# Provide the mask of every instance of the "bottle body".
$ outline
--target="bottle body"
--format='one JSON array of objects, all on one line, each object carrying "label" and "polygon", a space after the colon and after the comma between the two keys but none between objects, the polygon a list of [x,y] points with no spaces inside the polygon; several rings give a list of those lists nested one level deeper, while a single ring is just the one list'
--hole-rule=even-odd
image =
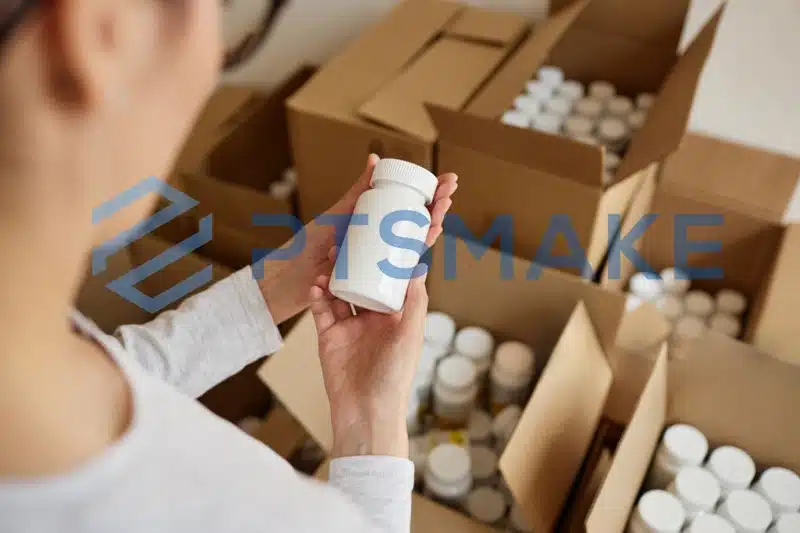
[{"label": "bottle body", "polygon": [[469,453],[465,448],[452,444],[441,444],[432,450],[428,457],[424,478],[426,496],[436,501],[455,508],[461,508],[472,488],[471,463]]}]

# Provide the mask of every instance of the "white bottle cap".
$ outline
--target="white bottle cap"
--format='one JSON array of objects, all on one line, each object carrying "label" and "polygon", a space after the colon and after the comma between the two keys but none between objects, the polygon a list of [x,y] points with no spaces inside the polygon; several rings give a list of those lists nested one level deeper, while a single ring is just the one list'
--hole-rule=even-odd
[{"label": "white bottle cap", "polygon": [[727,492],[738,489],[745,489],[749,487],[755,477],[756,469],[755,465],[751,457],[744,451],[738,448],[731,446],[723,446],[716,449],[711,453],[706,466],[719,479],[723,492]]},{"label": "white bottle cap", "polygon": [[471,492],[467,498],[465,508],[471,517],[485,524],[494,524],[500,521],[505,515],[507,508],[507,504],[501,493],[495,489],[490,487],[479,487]]},{"label": "white bottle cap", "polygon": [[602,115],[605,109],[605,106],[603,101],[590,97],[585,97],[575,103],[573,110],[576,114],[583,116],[595,121]]},{"label": "white bottle cap", "polygon": [[270,184],[268,190],[270,196],[275,199],[281,201],[289,199],[295,190],[295,185],[285,181],[281,180],[279,181],[275,181]]},{"label": "white bottle cap", "polygon": [[468,492],[471,487],[471,461],[469,453],[466,448],[453,444],[445,443],[435,447],[428,456],[425,478],[426,487],[438,495],[447,498],[453,498]]},{"label": "white bottle cap", "polygon": [[714,300],[707,292],[700,290],[691,290],[686,295],[684,301],[685,309],[686,313],[703,319],[707,319],[714,314],[715,308],[715,304]]},{"label": "white bottle cap", "polygon": [[780,516],[769,530],[769,533],[796,533],[800,532],[800,513],[787,513]]},{"label": "white bottle cap", "polygon": [[594,128],[594,123],[592,120],[580,115],[568,116],[564,122],[564,126],[563,126],[565,134],[571,137],[586,136],[590,136]]},{"label": "white bottle cap", "polygon": [[634,110],[633,102],[627,96],[618,95],[609,100],[607,106],[607,112],[611,115],[621,118],[626,117]]},{"label": "white bottle cap", "polygon": [[563,123],[563,117],[549,112],[543,112],[543,113],[534,117],[531,123],[532,128],[543,132],[556,134],[560,133]]},{"label": "white bottle cap", "polygon": [[515,109],[526,114],[532,118],[541,112],[542,106],[542,101],[535,98],[529,95],[520,95],[515,98],[514,103]]},{"label": "white bottle cap", "polygon": [[575,80],[567,80],[560,85],[556,90],[556,94],[570,101],[575,102],[583,98],[585,93],[584,86],[579,82]]},{"label": "white bottle cap", "polygon": [[764,533],[772,522],[773,516],[769,505],[759,494],[749,490],[733,490],[726,498],[720,507],[719,514],[728,520],[739,533]]},{"label": "white bottle cap", "polygon": [[493,477],[498,472],[498,458],[496,453],[491,449],[485,446],[476,446],[471,448],[472,473],[473,477],[476,481],[486,481]]},{"label": "white bottle cap", "polygon": [[662,439],[662,444],[665,451],[672,462],[679,465],[692,466],[698,466],[702,464],[708,451],[709,446],[706,438],[703,433],[694,427],[686,424],[676,424],[671,426],[666,430]]},{"label": "white bottle cap", "polygon": [[531,117],[526,113],[516,110],[511,110],[504,113],[501,118],[501,123],[511,126],[522,128],[528,128],[531,123]]},{"label": "white bottle cap", "polygon": [[515,341],[508,341],[499,345],[496,351],[495,356],[494,363],[491,371],[492,375],[492,379],[503,385],[513,388],[526,386],[530,381],[535,371],[535,355],[533,350],[527,345],[523,343]]},{"label": "white bottle cap", "polygon": [[619,155],[612,151],[606,151],[604,155],[604,169],[613,172],[617,171],[621,163],[621,159]]},{"label": "white bottle cap", "polygon": [[657,301],[656,306],[667,320],[674,323],[678,321],[684,313],[684,303],[682,299],[672,294],[665,294]]},{"label": "white bottle cap", "polygon": [[712,316],[709,321],[709,329],[733,338],[737,338],[741,335],[742,326],[738,318],[727,314],[718,312],[713,315]]},{"label": "white bottle cap", "polygon": [[733,527],[728,521],[721,517],[713,514],[709,514],[700,514],[695,517],[686,531],[686,533],[737,533]]},{"label": "white bottle cap", "polygon": [[645,301],[654,302],[662,295],[663,291],[661,280],[656,277],[651,277],[653,275],[639,272],[633,275],[629,283],[629,290],[635,295]]},{"label": "white bottle cap", "polygon": [[537,77],[545,85],[554,89],[560,86],[564,81],[564,73],[560,68],[553,66],[543,66],[538,69]]},{"label": "white bottle cap", "polygon": [[683,315],[675,324],[674,334],[677,338],[689,340],[694,339],[699,339],[707,333],[708,328],[704,320],[693,315]]},{"label": "white bottle cap", "polygon": [[439,312],[429,312],[426,316],[424,330],[424,339],[426,343],[439,347],[445,347],[449,350],[452,345],[456,331],[456,326],[455,322],[449,315]]},{"label": "white bottle cap", "polygon": [[426,358],[437,362],[446,356],[452,354],[451,347],[438,346],[430,344],[426,342],[423,345],[421,358]]},{"label": "white bottle cap", "polygon": [[639,109],[648,110],[651,108],[655,100],[655,95],[651,93],[640,93],[636,99],[636,104]]},{"label": "white bottle cap", "polygon": [[479,376],[485,375],[491,365],[491,356],[494,349],[494,340],[491,334],[485,329],[478,327],[467,327],[459,331],[455,338],[455,351],[461,355],[470,359],[474,364]]},{"label": "white bottle cap", "polygon": [[371,183],[373,186],[382,181],[398,183],[417,190],[424,196],[426,204],[430,204],[432,202],[439,183],[438,178],[430,171],[418,165],[402,160],[386,158],[379,161],[374,168]]},{"label": "white bottle cap", "polygon": [[468,422],[468,433],[471,442],[486,442],[490,440],[492,435],[492,421],[491,417],[487,412],[480,410],[475,410],[470,415]]},{"label": "white bottle cap", "polygon": [[568,136],[573,140],[586,144],[595,146],[599,144],[597,138],[592,135],[578,135],[574,136]]},{"label": "white bottle cap", "polygon": [[649,527],[651,531],[661,533],[680,533],[686,519],[686,514],[680,502],[671,493],[660,490],[654,490],[646,493],[640,498],[635,511],[635,519]]},{"label": "white bottle cap", "polygon": [[602,182],[603,187],[607,187],[613,184],[616,180],[616,176],[613,172],[606,170],[603,171]]},{"label": "white bottle cap", "polygon": [[625,123],[621,119],[613,117],[607,117],[599,121],[597,127],[598,136],[603,143],[617,143],[625,140],[629,134],[629,130]]},{"label": "white bottle cap", "polygon": [[596,99],[606,102],[615,96],[616,92],[614,85],[606,81],[599,80],[592,82],[589,86],[589,95]]},{"label": "white bottle cap", "polygon": [[716,296],[716,302],[718,311],[726,313],[730,315],[737,316],[743,314],[747,306],[747,298],[740,292],[730,289],[723,289],[718,292]]},{"label": "white bottle cap", "polygon": [[545,111],[565,118],[572,112],[572,103],[571,101],[559,96],[555,96],[544,103],[543,107]]},{"label": "white bottle cap", "polygon": [[541,102],[545,101],[552,97],[555,87],[549,86],[538,80],[531,80],[526,83],[526,93],[533,98]]},{"label": "white bottle cap", "polygon": [[282,179],[283,181],[292,185],[296,185],[298,181],[298,177],[296,169],[292,168],[288,168],[283,172]]},{"label": "white bottle cap", "polygon": [[513,504],[509,516],[509,523],[513,531],[519,533],[533,533],[533,529],[524,515],[520,506],[515,504]]},{"label": "white bottle cap", "polygon": [[687,466],[680,469],[669,490],[684,504],[687,511],[691,514],[713,512],[721,496],[721,488],[719,482],[714,475],[701,466]]},{"label": "white bottle cap", "polygon": [[504,447],[513,434],[518,424],[522,414],[522,409],[516,405],[511,405],[504,408],[495,418],[493,424],[492,431],[500,446]]},{"label": "white bottle cap", "polygon": [[447,390],[457,394],[469,392],[475,385],[477,377],[475,366],[473,362],[467,357],[460,355],[453,355],[444,359],[439,363],[437,373],[437,383]]},{"label": "white bottle cap", "polygon": [[643,110],[639,109],[631,112],[627,117],[627,123],[630,129],[634,131],[641,129],[644,125],[647,119],[647,112]]},{"label": "white bottle cap", "polygon": [[625,311],[629,313],[639,308],[644,302],[644,300],[633,294],[628,294],[626,300],[625,307]]},{"label": "white bottle cap", "polygon": [[764,471],[755,485],[754,490],[763,496],[771,506],[776,516],[785,513],[795,512],[800,510],[800,477],[794,472],[785,468],[773,467]]},{"label": "white bottle cap", "polygon": [[237,427],[241,430],[249,435],[253,436],[258,432],[262,425],[262,420],[256,417],[250,416],[241,420],[237,423]]},{"label": "white bottle cap", "polygon": [[690,290],[691,282],[687,273],[680,269],[674,268],[666,268],[660,274],[665,292],[679,296],[683,295]]}]

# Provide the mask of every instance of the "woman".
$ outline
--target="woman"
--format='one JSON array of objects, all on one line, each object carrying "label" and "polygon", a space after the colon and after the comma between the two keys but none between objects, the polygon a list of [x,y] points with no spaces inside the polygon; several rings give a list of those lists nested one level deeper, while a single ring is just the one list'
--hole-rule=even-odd
[{"label": "woman", "polygon": [[[3,255],[0,277],[0,532],[235,532],[408,531],[413,467],[406,457],[405,407],[421,343],[427,297],[422,277],[412,281],[404,312],[393,316],[362,313],[355,317],[326,291],[334,241],[333,228],[310,225],[306,250],[293,262],[266,261],[264,278],[255,282],[250,268],[238,273],[149,324],[121,328],[116,337],[105,336],[87,320],[69,311],[92,245],[119,233],[147,215],[153,202],[136,203],[102,228],[91,225],[91,210],[147,176],[165,174],[197,112],[215,84],[219,59],[217,4],[203,0],[2,0],[0,23],[0,245]],[[329,486],[299,477],[279,456],[203,409],[193,399],[246,364],[280,347],[276,324],[310,306],[315,319],[335,441]],[[432,211],[431,245],[438,235],[456,185],[455,175],[443,176]],[[331,212],[350,213],[367,183],[377,158],[370,156],[365,173]]]}]

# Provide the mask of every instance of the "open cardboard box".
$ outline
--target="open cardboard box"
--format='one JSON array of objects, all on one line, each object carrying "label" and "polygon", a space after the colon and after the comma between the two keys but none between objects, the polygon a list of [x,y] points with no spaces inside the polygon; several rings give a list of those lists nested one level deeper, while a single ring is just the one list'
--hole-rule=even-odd
[{"label": "open cardboard box", "polygon": [[710,334],[702,339],[688,344],[680,358],[667,360],[664,349],[651,367],[648,378],[626,430],[616,450],[609,470],[585,523],[586,533],[622,533],[639,494],[653,455],[664,429],[673,423],[687,423],[695,426],[707,436],[712,447],[723,445],[734,445],[746,450],[755,460],[760,469],[772,466],[781,466],[800,471],[800,455],[796,444],[800,441],[800,415],[797,410],[800,400],[800,369],[760,352],[753,347],[716,334]]},{"label": "open cardboard box", "polygon": [[367,156],[371,153],[410,161],[430,169],[434,169],[434,146],[438,134],[424,107],[424,103],[434,103],[449,109],[462,109],[517,45],[528,29],[528,21],[518,14],[491,11],[442,0],[408,0],[400,3],[380,22],[366,31],[329,62],[288,102],[292,143],[299,179],[299,199],[301,214],[306,221],[323,212],[346,192],[354,179],[363,172]]},{"label": "open cardboard box", "polygon": [[[453,316],[459,326],[476,325],[489,329],[500,340],[515,339],[532,345],[545,368],[515,434],[500,461],[500,468],[509,486],[537,531],[551,531],[561,511],[593,437],[594,429],[602,414],[604,401],[611,387],[612,373],[605,353],[614,344],[624,305],[624,297],[565,273],[543,268],[537,280],[526,279],[531,263],[490,250],[477,260],[465,242],[448,237],[435,247],[431,271],[428,278],[430,309],[443,311]],[[324,449],[330,451],[332,442],[329,407],[318,359],[316,330],[311,317],[306,315],[287,337],[282,350],[268,359],[259,372],[264,382]],[[415,496],[412,530],[416,532],[461,531],[485,532],[491,529],[420,496]],[[567,379],[571,385],[569,399],[563,396],[564,390],[550,375]],[[501,260],[513,266],[513,279],[503,279],[501,275]]]},{"label": "open cardboard box", "polygon": [[[714,42],[722,8],[716,12],[682,56],[676,52],[690,1],[654,0],[645,2],[629,0],[558,0],[552,3],[550,18],[538,25],[462,113],[431,105],[430,112],[439,133],[438,169],[459,174],[459,198],[452,210],[474,234],[485,234],[498,215],[511,214],[514,226],[513,244],[515,255],[533,259],[554,224],[553,216],[566,216],[594,273],[598,273],[616,229],[609,221],[609,215],[624,216],[644,177],[655,172],[655,164],[676,149],[684,134],[700,75]],[[586,83],[601,79],[613,82],[621,94],[655,93],[657,97],[643,128],[635,134],[617,173],[618,179],[610,188],[603,185],[604,149],[564,137],[501,124],[500,118],[541,65],[555,65],[563,69],[567,78]],[[570,250],[563,238],[549,252],[553,255],[566,255]],[[585,276],[580,268],[572,267],[568,271]]]},{"label": "open cardboard box", "polygon": [[[689,141],[664,163],[659,183],[652,176],[646,180],[637,196],[623,225],[622,236],[628,235],[635,224],[647,214],[654,214],[658,217],[633,246],[647,264],[657,272],[680,263],[695,268],[723,268],[724,276],[720,279],[693,280],[692,286],[713,293],[724,288],[732,288],[742,292],[751,301],[742,338],[774,356],[800,364],[800,351],[793,339],[800,321],[790,310],[800,295],[800,285],[796,274],[800,265],[800,226],[782,224],[781,219],[787,198],[779,199],[766,192],[752,195],[752,203],[745,203],[756,182],[763,187],[770,183],[782,184],[783,192],[789,191],[789,175],[796,171],[798,162],[779,155],[705,137],[689,136]],[[711,215],[723,217],[721,225],[693,226],[686,231],[687,238],[693,241],[719,241],[719,252],[691,253],[682,260],[675,246],[680,226],[677,216]],[[618,269],[611,267],[611,258],[603,274],[603,285],[616,290],[623,290],[636,270],[628,258],[612,247],[612,253],[618,260]],[[739,174],[729,166],[739,160],[749,172]],[[721,183],[727,183],[727,189],[721,190]]]}]

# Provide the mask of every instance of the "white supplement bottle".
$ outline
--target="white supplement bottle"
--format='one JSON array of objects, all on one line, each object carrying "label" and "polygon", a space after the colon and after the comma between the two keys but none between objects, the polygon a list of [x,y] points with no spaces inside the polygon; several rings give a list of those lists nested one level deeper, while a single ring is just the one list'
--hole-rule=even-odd
[{"label": "white supplement bottle", "polygon": [[594,98],[602,102],[606,103],[612,99],[616,94],[616,89],[613,84],[607,81],[598,80],[593,82],[589,85],[588,93],[590,97]]},{"label": "white supplement bottle", "polygon": [[527,401],[530,395],[530,390],[535,370],[535,356],[533,350],[526,344],[515,341],[509,341],[498,346],[490,373],[490,400],[493,413],[498,413],[510,404],[523,405]]},{"label": "white supplement bottle", "polygon": [[504,112],[501,118],[501,122],[506,125],[522,128],[529,128],[531,125],[531,116],[527,113],[515,109]]},{"label": "white supplement bottle", "polygon": [[725,519],[715,514],[699,514],[691,522],[688,528],[686,529],[686,533],[736,533],[736,532],[732,525]]},{"label": "white supplement bottle", "polygon": [[507,504],[502,494],[495,489],[487,486],[483,486],[472,490],[468,496],[464,507],[468,514],[474,519],[481,523],[492,526],[497,526],[504,517],[507,510]]},{"label": "white supplement bottle", "polygon": [[544,103],[543,108],[544,112],[545,112],[560,116],[566,119],[572,111],[573,103],[565,98],[560,96],[555,96]]},{"label": "white supplement bottle", "polygon": [[742,327],[740,320],[736,317],[725,313],[717,312],[709,320],[709,329],[715,331],[732,338],[737,338],[741,335]]},{"label": "white supplement bottle", "polygon": [[615,153],[610,151],[606,151],[604,155],[604,170],[608,171],[612,173],[616,173],[621,163],[621,159],[619,155]]},{"label": "white supplement bottle", "polygon": [[433,410],[437,420],[437,425],[442,429],[458,429],[466,427],[469,417],[474,408],[478,393],[477,376],[475,366],[471,360],[461,355],[451,355],[439,363],[433,390]]},{"label": "white supplement bottle", "polygon": [[493,427],[492,431],[495,438],[495,449],[498,455],[502,455],[518,424],[522,414],[522,409],[516,405],[510,405],[501,411],[495,418],[493,422]]},{"label": "white supplement bottle", "polygon": [[560,68],[553,66],[543,66],[538,69],[537,76],[538,80],[546,86],[551,88],[554,90],[560,86],[564,81],[564,73]]},{"label": "white supplement bottle", "polygon": [[660,490],[654,490],[646,493],[641,497],[631,518],[627,529],[627,533],[680,533],[686,520],[686,514],[680,502],[671,493]]},{"label": "white supplement bottle", "polygon": [[424,331],[424,341],[426,345],[430,347],[433,352],[437,354],[442,354],[436,358],[438,359],[451,352],[456,331],[456,324],[452,317],[444,313],[438,312],[429,312],[426,316]]},{"label": "white supplement bottle", "polygon": [[670,485],[681,468],[689,466],[700,466],[703,462],[708,451],[708,443],[706,437],[698,430],[692,426],[684,424],[676,424],[669,427],[665,432],[655,453],[648,480],[648,488],[663,489]]},{"label": "white supplement bottle", "polygon": [[763,496],[770,505],[776,517],[783,514],[800,511],[800,477],[794,472],[785,468],[777,467],[773,467],[764,471],[757,482],[754,486],[754,490]]},{"label": "white supplement bottle", "polygon": [[514,103],[515,109],[525,114],[532,119],[535,116],[541,112],[543,102],[529,95],[520,95],[515,98]]},{"label": "white supplement bottle", "polygon": [[[366,225],[351,225],[347,232],[347,249],[340,252],[330,284],[330,292],[339,299],[359,307],[383,313],[399,312],[403,307],[410,277],[402,272],[386,271],[384,263],[388,262],[395,269],[410,269],[417,266],[421,256],[415,251],[396,247],[386,243],[381,231],[387,217],[397,216],[400,220],[393,224],[392,231],[394,235],[424,243],[430,226],[430,212],[426,206],[432,202],[438,185],[438,178],[429,171],[415,164],[395,159],[382,159],[374,168],[370,189],[359,197],[354,212],[367,216]],[[412,214],[417,217],[416,221],[409,220]],[[340,275],[345,268],[347,276]]]},{"label": "white supplement bottle", "polygon": [[640,93],[636,98],[636,104],[637,108],[647,111],[651,108],[655,100],[655,96],[651,93]]},{"label": "white supplement bottle", "polygon": [[707,513],[713,513],[721,496],[720,484],[713,474],[702,467],[684,467],[678,473],[675,479],[670,485],[668,490],[679,499],[687,512],[687,516],[691,519],[700,514]]},{"label": "white supplement bottle", "polygon": [[574,136],[568,136],[572,139],[578,142],[595,146],[599,144],[598,140],[592,135],[578,135]]},{"label": "white supplement bottle", "polygon": [[800,513],[786,513],[777,518],[775,522],[769,530],[769,533],[795,533],[800,532]]},{"label": "white supplement bottle", "polygon": [[492,356],[494,349],[494,338],[486,329],[478,327],[466,327],[459,331],[456,335],[454,343],[455,352],[471,360],[475,366],[479,381],[483,380],[488,373],[491,366]]},{"label": "white supplement bottle", "polygon": [[668,268],[663,270],[660,274],[663,286],[665,292],[678,296],[683,296],[689,291],[691,284],[688,274],[683,270],[675,268]]},{"label": "white supplement bottle", "polygon": [[731,491],[747,489],[752,483],[756,473],[756,469],[754,461],[745,451],[733,446],[723,446],[714,450],[709,457],[706,466],[710,472],[716,476],[720,483],[723,495],[728,495]]},{"label": "white supplement bottle", "polygon": [[684,314],[684,304],[683,299],[680,298],[671,294],[666,293],[656,302],[656,306],[665,318],[671,323],[675,324]]},{"label": "white supplement bottle", "polygon": [[533,529],[524,515],[520,506],[516,504],[513,504],[510,510],[508,523],[511,533],[533,533]]},{"label": "white supplement bottle", "polygon": [[626,121],[629,128],[634,132],[640,130],[644,125],[647,119],[647,115],[646,111],[639,109],[640,110],[635,110],[628,114]]},{"label": "white supplement bottle", "polygon": [[545,84],[539,80],[531,80],[526,83],[526,94],[539,101],[540,102],[544,102],[553,96],[554,88]]},{"label": "white supplement bottle", "polygon": [[646,302],[634,294],[627,294],[625,305],[625,312],[629,313],[639,308],[643,304]]},{"label": "white supplement bottle", "polygon": [[556,90],[556,94],[574,103],[583,98],[585,93],[584,86],[579,82],[575,80],[567,80],[560,85]]},{"label": "white supplement bottle", "polygon": [[684,304],[686,314],[698,317],[702,319],[707,320],[715,313],[715,304],[714,300],[707,292],[700,290],[691,290],[685,295]]},{"label": "white supplement bottle", "polygon": [[609,100],[607,104],[607,111],[608,115],[622,119],[626,119],[633,112],[634,108],[632,100],[626,96],[618,95]]},{"label": "white supplement bottle", "polygon": [[586,117],[596,123],[605,111],[605,106],[603,101],[590,97],[585,97],[576,102],[573,108],[575,114]]},{"label": "white supplement bottle", "polygon": [[606,117],[599,121],[597,127],[597,135],[601,143],[614,152],[621,153],[624,149],[630,137],[630,131],[625,122],[621,119],[614,117]]},{"label": "white supplement bottle", "polygon": [[534,117],[531,123],[531,128],[542,132],[553,134],[560,134],[564,120],[563,116],[554,114],[549,112],[543,112],[543,113]]},{"label": "white supplement bottle", "polygon": [[769,505],[759,494],[749,490],[733,490],[725,499],[719,508],[718,514],[730,522],[738,533],[765,533],[773,520],[773,515]]},{"label": "white supplement bottle", "polygon": [[474,486],[486,486],[496,484],[498,476],[498,458],[494,450],[484,446],[475,446],[470,449],[472,465],[472,473]]},{"label": "white supplement bottle", "polygon": [[248,435],[253,436],[257,434],[260,430],[262,426],[263,421],[257,417],[251,416],[244,418],[237,423],[237,427]]},{"label": "white supplement bottle", "polygon": [[491,445],[492,439],[492,418],[488,413],[482,410],[474,410],[469,416],[467,428],[470,442],[473,446],[487,446]]},{"label": "white supplement bottle", "polygon": [[563,129],[565,134],[570,137],[584,137],[591,136],[594,126],[594,122],[586,117],[579,115],[573,115],[566,118],[564,122]]},{"label": "white supplement bottle", "polygon": [[741,292],[730,289],[724,289],[717,292],[716,299],[717,311],[725,313],[735,316],[739,316],[743,314],[747,307],[747,299]]},{"label": "white supplement bottle", "polygon": [[426,468],[424,476],[425,492],[427,496],[440,502],[457,507],[463,504],[472,487],[471,462],[469,453],[466,448],[452,444],[441,444],[433,449],[427,459]]},{"label": "white supplement bottle", "polygon": [[691,315],[683,315],[675,324],[673,333],[675,340],[692,340],[699,339],[707,333],[708,329],[706,322],[701,318]]},{"label": "white supplement bottle", "polygon": [[663,288],[661,280],[650,274],[640,272],[633,275],[629,282],[629,288],[630,292],[642,300],[649,302],[655,302],[663,295]]}]

